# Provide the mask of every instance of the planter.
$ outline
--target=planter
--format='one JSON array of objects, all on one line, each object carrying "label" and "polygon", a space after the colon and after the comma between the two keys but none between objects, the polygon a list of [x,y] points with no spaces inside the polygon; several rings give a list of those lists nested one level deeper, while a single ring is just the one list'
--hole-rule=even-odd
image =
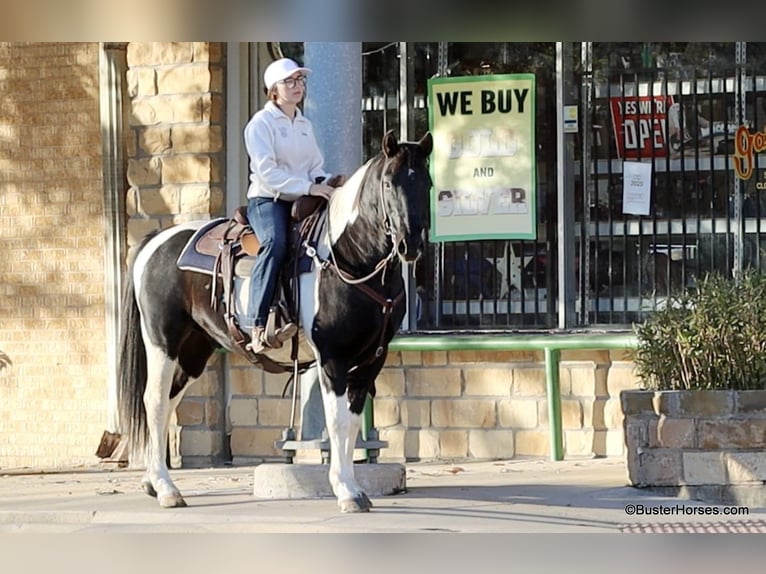
[{"label": "planter", "polygon": [[766,390],[729,391],[725,390],[657,391],[626,390],[621,393],[629,481],[633,486],[655,490],[662,494],[717,503],[766,507]]}]

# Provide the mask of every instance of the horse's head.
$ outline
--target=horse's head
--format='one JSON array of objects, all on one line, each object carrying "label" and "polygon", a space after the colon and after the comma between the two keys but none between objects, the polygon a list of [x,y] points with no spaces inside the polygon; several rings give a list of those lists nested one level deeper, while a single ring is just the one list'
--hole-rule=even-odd
[{"label": "horse's head", "polygon": [[432,183],[429,173],[428,159],[433,147],[433,141],[430,133],[426,133],[417,143],[407,142],[398,142],[392,129],[383,136],[382,149],[385,161],[381,176],[381,190],[387,225],[396,245],[399,256],[405,261],[415,261],[421,255],[424,248],[425,235],[429,226],[429,193]]}]

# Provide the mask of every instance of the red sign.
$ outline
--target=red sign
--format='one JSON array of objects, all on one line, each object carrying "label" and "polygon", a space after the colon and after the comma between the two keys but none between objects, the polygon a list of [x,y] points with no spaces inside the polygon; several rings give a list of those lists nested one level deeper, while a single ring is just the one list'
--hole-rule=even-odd
[{"label": "red sign", "polygon": [[672,96],[661,96],[631,96],[610,98],[610,109],[619,158],[640,158],[665,157],[668,153],[668,138],[667,129],[669,112],[671,115],[670,122],[672,130],[673,111],[677,111],[677,107],[671,111],[674,101]]}]

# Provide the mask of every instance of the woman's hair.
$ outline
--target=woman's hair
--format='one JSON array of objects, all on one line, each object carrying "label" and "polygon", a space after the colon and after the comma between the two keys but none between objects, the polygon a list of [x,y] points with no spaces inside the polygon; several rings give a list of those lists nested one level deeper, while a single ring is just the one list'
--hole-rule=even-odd
[{"label": "woman's hair", "polygon": [[266,95],[267,99],[275,103],[277,102],[278,96],[277,87],[275,83],[271,88],[268,89]]}]

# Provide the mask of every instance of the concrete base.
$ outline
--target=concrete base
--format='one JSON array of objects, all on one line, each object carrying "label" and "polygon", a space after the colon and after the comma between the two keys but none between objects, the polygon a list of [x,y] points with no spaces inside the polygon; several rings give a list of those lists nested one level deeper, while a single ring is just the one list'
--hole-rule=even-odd
[{"label": "concrete base", "polygon": [[[265,463],[255,467],[253,493],[256,498],[267,499],[297,499],[330,498],[334,497],[328,478],[329,465],[317,464],[295,464]],[[356,480],[367,495],[373,497],[399,493],[406,489],[406,470],[404,465],[396,463],[386,463],[384,464],[355,464],[354,468]]]}]

